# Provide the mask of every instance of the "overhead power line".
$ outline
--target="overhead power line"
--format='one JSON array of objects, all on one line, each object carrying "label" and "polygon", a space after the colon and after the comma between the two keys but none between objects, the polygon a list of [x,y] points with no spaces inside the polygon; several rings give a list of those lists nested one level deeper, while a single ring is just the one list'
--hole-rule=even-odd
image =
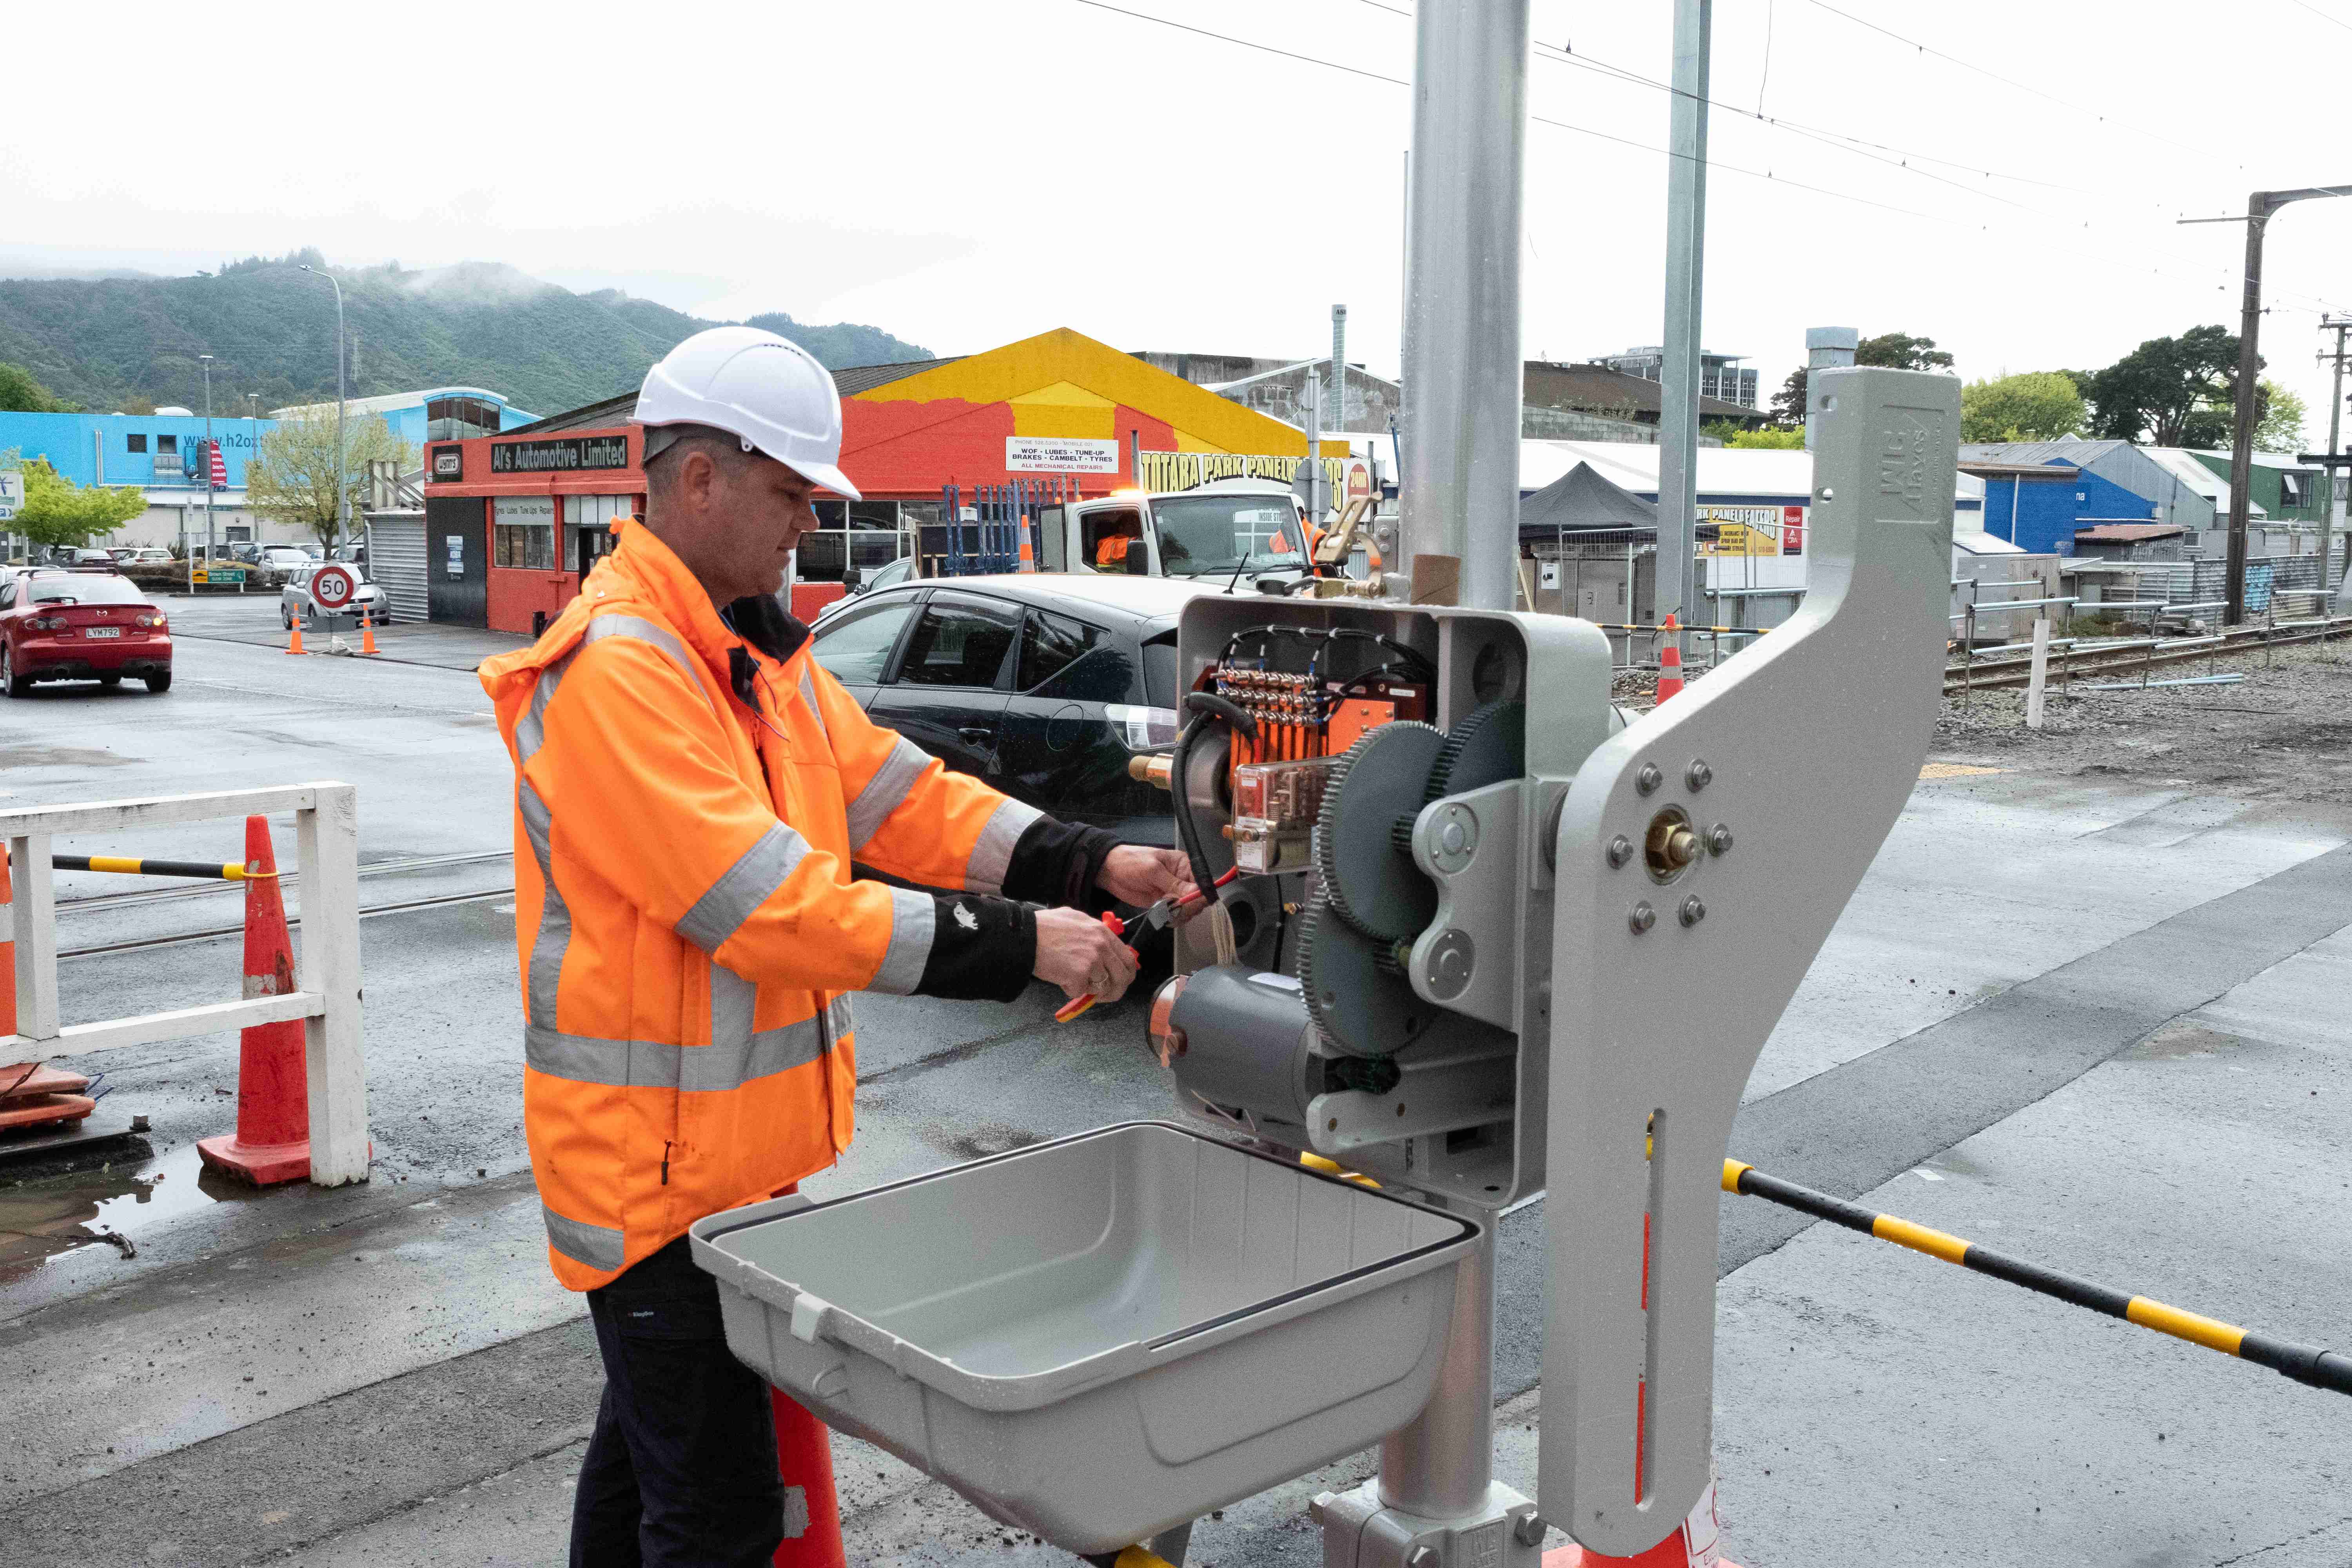
[{"label": "overhead power line", "polygon": [[2305,0],[2291,0],[2294,5],[2316,16],[2347,31],[2352,31],[2352,22],[2347,22],[2322,10]]},{"label": "overhead power line", "polygon": [[[2220,163],[2207,150],[2178,141],[2003,74],[1901,34],[1822,0],[1805,0],[1809,4],[1856,26],[1899,42],[1921,54],[1932,56],[1985,78],[2089,116],[2103,123],[2112,123],[2150,139]],[[2230,165],[2242,171],[2242,163]]]},{"label": "overhead power line", "polygon": [[[1411,89],[1408,79],[1225,34],[1096,0],[1072,0],[1075,4],[1154,24],[1239,47]],[[1793,179],[1712,159],[1697,160],[1712,170],[1751,177],[1929,222],[1957,224],[1957,220]],[[1530,112],[1529,121],[1669,158],[1690,156],[1608,132]]]}]

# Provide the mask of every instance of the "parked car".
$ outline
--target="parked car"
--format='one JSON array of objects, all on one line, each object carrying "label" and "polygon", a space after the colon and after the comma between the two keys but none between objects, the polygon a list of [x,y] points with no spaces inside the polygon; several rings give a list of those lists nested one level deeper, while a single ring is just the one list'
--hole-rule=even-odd
[{"label": "parked car", "polygon": [[0,585],[0,685],[11,699],[30,698],[36,681],[94,679],[110,690],[128,675],[142,678],[152,693],[167,692],[172,681],[172,645],[166,615],[130,581],[110,572],[37,569],[19,574]]},{"label": "parked car", "polygon": [[109,550],[85,547],[71,547],[53,553],[52,564],[64,567],[92,567],[110,569],[116,564],[116,558]]},{"label": "parked car", "polygon": [[1220,585],[1163,577],[1024,574],[907,582],[862,595],[814,627],[814,656],[875,717],[933,756],[1061,819],[1110,827],[1134,842],[1174,845],[1167,795],[1128,776],[1128,763],[1136,751],[1173,742],[1178,721],[1176,619],[1184,603]]},{"label": "parked car", "polygon": [[326,615],[340,615],[358,618],[364,609],[376,626],[383,626],[389,618],[389,601],[382,587],[368,578],[363,569],[350,563],[338,563],[357,581],[356,592],[347,605],[330,612],[311,596],[310,584],[324,563],[308,563],[291,569],[281,593],[281,625],[289,630],[298,617],[309,624]]},{"label": "parked car", "polygon": [[130,559],[137,553],[136,548],[128,546],[107,547],[106,552],[110,559],[119,563]]},{"label": "parked car", "polygon": [[163,547],[144,547],[131,551],[127,557],[127,563],[142,565],[159,565],[171,563],[174,559],[170,550]]},{"label": "parked car", "polygon": [[259,546],[255,559],[257,563],[276,571],[292,572],[316,563],[313,557],[298,546],[278,544]]},{"label": "parked car", "polygon": [[238,562],[250,565],[262,563],[264,560],[264,547],[255,542],[242,542],[215,548],[226,551],[219,558]]},{"label": "parked car", "polygon": [[331,559],[340,563],[354,563],[363,566],[367,563],[367,551],[364,542],[349,542],[339,546],[331,553]]}]

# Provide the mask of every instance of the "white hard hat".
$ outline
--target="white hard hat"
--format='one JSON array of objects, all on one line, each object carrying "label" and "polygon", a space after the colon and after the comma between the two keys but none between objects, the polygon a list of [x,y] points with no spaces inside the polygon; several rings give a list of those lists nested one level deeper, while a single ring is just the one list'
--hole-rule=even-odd
[{"label": "white hard hat", "polygon": [[830,374],[806,350],[774,333],[744,325],[710,328],[683,340],[647,373],[633,419],[647,427],[692,423],[736,435],[747,451],[757,449],[820,486],[853,500],[862,497],[837,467],[842,439],[841,399]]}]

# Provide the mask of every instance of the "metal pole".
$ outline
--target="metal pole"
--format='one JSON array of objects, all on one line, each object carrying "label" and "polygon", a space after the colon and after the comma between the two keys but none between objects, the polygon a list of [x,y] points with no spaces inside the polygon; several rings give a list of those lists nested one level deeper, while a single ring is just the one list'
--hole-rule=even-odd
[{"label": "metal pole", "polygon": [[2264,230],[2272,209],[2268,192],[2255,192],[2249,198],[2242,309],[2241,343],[2238,364],[2230,480],[2231,486],[2227,531],[2224,626],[2242,620],[2252,445],[2258,395],[2259,356],[2257,343],[2261,314],[2261,272]]},{"label": "metal pole", "polygon": [[205,491],[206,533],[208,545],[214,534],[212,464],[215,449],[209,378],[209,368],[214,356],[203,353],[199,357],[204,374],[206,435],[206,448],[203,462],[203,480]]},{"label": "metal pole", "polygon": [[1345,391],[1346,368],[1345,343],[1348,310],[1344,303],[1332,306],[1332,338],[1330,386],[1333,391],[1328,420],[1335,434],[1346,432],[1348,416]]},{"label": "metal pole", "polygon": [[1518,490],[1521,377],[1520,257],[1529,0],[1425,0],[1417,6],[1413,133],[1409,174],[1407,307],[1402,352],[1408,442],[1401,454],[1402,567],[1415,601],[1506,610],[1511,603]]},{"label": "metal pole", "polygon": [[346,399],[344,307],[339,281],[331,273],[320,273],[305,263],[302,269],[325,278],[334,289],[337,314],[337,350],[338,397],[336,481],[337,489],[337,542],[341,542],[349,531],[349,488],[347,482],[345,433]]},{"label": "metal pole", "polygon": [[1675,0],[1673,87],[1667,193],[1668,221],[1659,443],[1659,574],[1655,618],[1662,624],[1669,614],[1687,621],[1693,574],[1704,257],[1709,40],[1712,0]]},{"label": "metal pole", "polygon": [[[2333,596],[2337,584],[2332,567],[2333,532],[2344,506],[2348,477],[2343,468],[2332,466],[2327,470],[2329,495],[2322,510],[2320,541],[2320,614],[2324,616],[2331,612]],[[2352,319],[2323,320],[2323,328],[2332,326],[2336,335],[2330,414],[2328,451],[2331,457],[2341,455],[2340,436],[2341,416],[2345,399],[2344,384],[2347,331],[2352,329]]]},{"label": "metal pole", "polygon": [[1423,1519],[1447,1519],[1471,1512],[1486,1504],[1493,1467],[1494,1226],[1487,1223],[1479,1246],[1465,1257],[1458,1274],[1452,1324],[1434,1393],[1418,1418],[1383,1440],[1378,1486],[1381,1503]]}]

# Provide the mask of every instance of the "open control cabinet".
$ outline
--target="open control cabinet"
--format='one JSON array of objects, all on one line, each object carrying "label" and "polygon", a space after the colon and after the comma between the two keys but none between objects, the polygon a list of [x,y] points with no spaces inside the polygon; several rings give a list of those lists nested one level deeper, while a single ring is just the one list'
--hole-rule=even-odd
[{"label": "open control cabinet", "polygon": [[1209,920],[1179,929],[1177,978],[1161,993],[1155,1030],[1183,1115],[1224,1135],[1326,1157],[1381,1181],[1475,1207],[1498,1208],[1542,1186],[1551,929],[1549,866],[1525,849],[1545,832],[1578,765],[1614,728],[1607,640],[1585,622],[1496,612],[1236,595],[1197,598],[1184,611],[1178,645],[1184,689],[1223,700],[1191,705],[1200,720],[1181,760],[1180,837],[1215,874],[1242,869],[1226,897],[1234,934],[1233,962],[1219,965]]}]

